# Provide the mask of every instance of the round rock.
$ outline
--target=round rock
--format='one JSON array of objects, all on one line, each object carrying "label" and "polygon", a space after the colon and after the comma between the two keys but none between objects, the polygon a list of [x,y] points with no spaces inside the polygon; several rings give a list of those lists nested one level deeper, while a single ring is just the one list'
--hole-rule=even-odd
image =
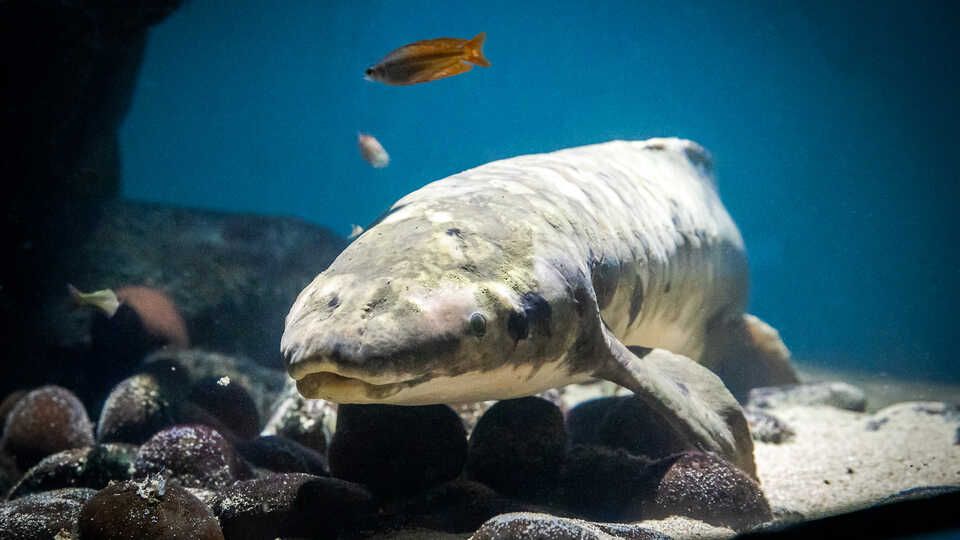
[{"label": "round rock", "polygon": [[142,482],[129,481],[112,484],[100,491],[84,505],[80,517],[79,529],[81,538],[85,540],[127,540],[131,539],[156,540],[174,538],[205,540],[223,540],[224,536],[216,518],[207,506],[185,489],[175,485],[165,484],[162,480],[147,479]]},{"label": "round rock", "polygon": [[219,490],[238,480],[249,476],[250,472],[240,460],[231,444],[217,431],[207,426],[199,425],[182,425],[171,427],[157,433],[140,447],[134,465],[134,477],[139,478],[162,473],[173,482],[185,487]]},{"label": "round rock", "polygon": [[0,537],[6,540],[49,540],[55,537],[60,531],[65,530],[76,538],[78,521],[83,505],[96,494],[96,490],[84,488],[67,488],[29,495],[0,505]]},{"label": "round rock", "polygon": [[659,481],[672,462],[654,461],[642,456],[635,456],[621,449],[592,446],[575,446],[569,452],[561,473],[558,492],[556,498],[558,503],[572,512],[592,520],[607,521],[637,521],[645,518],[645,511],[652,500]]},{"label": "round rock", "polygon": [[134,444],[142,444],[159,430],[176,424],[178,419],[178,402],[183,394],[157,374],[142,373],[132,376],[122,381],[114,387],[104,404],[97,426],[97,439],[101,442],[118,442]]},{"label": "round rock", "polygon": [[492,406],[480,419],[470,436],[466,473],[468,477],[483,483],[505,495],[534,499],[554,488],[566,449],[566,435],[562,413],[555,404],[538,397],[525,397],[501,401]]},{"label": "round rock", "polygon": [[371,494],[363,487],[346,481],[303,474],[273,474],[263,478],[238,482],[220,492],[212,501],[212,507],[220,522],[226,537],[232,540],[275,538],[282,537],[334,538],[344,531],[355,531],[364,523],[369,521],[376,511]]},{"label": "round rock", "polygon": [[633,454],[657,458],[664,457],[685,450],[662,426],[663,420],[648,407],[642,400],[633,396],[622,396],[595,399],[585,402],[572,409],[568,415],[567,422],[571,444],[581,444],[596,445],[624,449]]},{"label": "round rock", "polygon": [[675,459],[658,484],[654,500],[644,518],[659,518],[674,515],[682,515],[703,521],[710,524],[723,526],[738,530],[744,530],[770,520],[772,516],[769,506],[758,484],[746,474],[724,460],[714,455],[698,452],[686,452]]},{"label": "round rock", "polygon": [[326,458],[317,452],[294,441],[278,436],[264,436],[248,441],[242,441],[236,445],[237,452],[249,463],[260,468],[275,472],[306,473],[321,476],[329,476],[329,471]]},{"label": "round rock", "polygon": [[504,513],[537,510],[532,506],[500,495],[489,487],[478,482],[467,480],[453,480],[430,489],[407,502],[403,507],[403,513],[407,520],[405,525],[453,533],[467,533],[477,530],[484,522],[493,517]]},{"label": "round rock", "polygon": [[247,390],[239,383],[227,376],[203,378],[194,383],[190,391],[189,400],[207,411],[217,418],[224,426],[241,439],[251,439],[259,435],[260,423],[259,413],[255,403]]},{"label": "round rock", "polygon": [[562,518],[546,514],[522,512],[500,515],[488,520],[469,540],[615,540],[668,540],[668,537],[657,532],[635,525],[591,523],[577,519]]},{"label": "round rock", "polygon": [[452,479],[459,475],[466,459],[467,445],[465,430],[459,416],[447,405],[413,406],[366,405],[340,405],[338,413],[337,426],[328,455],[332,476],[367,485],[374,493],[387,497],[414,493]]},{"label": "round rock", "polygon": [[67,450],[48,456],[26,472],[7,497],[11,500],[25,495],[59,488],[80,487],[100,489],[106,486],[110,481],[128,480],[133,472],[133,462],[138,450],[136,446],[122,444],[104,444],[86,448]]},{"label": "round rock", "polygon": [[17,401],[7,418],[2,441],[3,450],[12,455],[22,470],[32,466],[46,456],[64,450],[89,446],[93,443],[92,425],[83,405],[75,395],[67,389],[57,386],[44,386],[28,393]]}]

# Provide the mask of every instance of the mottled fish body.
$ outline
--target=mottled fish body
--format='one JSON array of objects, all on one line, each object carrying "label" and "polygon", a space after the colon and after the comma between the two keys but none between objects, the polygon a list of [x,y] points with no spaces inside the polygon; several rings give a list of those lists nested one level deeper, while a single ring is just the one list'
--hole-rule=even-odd
[{"label": "mottled fish body", "polygon": [[612,380],[632,390],[663,416],[666,424],[689,446],[721,452],[750,472],[753,448],[738,404],[717,377],[697,361],[714,367],[722,360],[707,353],[717,328],[743,327],[748,284],[746,257],[741,236],[720,200],[707,153],[694,142],[677,139],[654,139],[646,141],[618,141],[497,161],[436,181],[402,198],[347,249],[301,293],[288,316],[281,348],[302,395],[341,402],[419,404],[511,398],[597,377]]}]

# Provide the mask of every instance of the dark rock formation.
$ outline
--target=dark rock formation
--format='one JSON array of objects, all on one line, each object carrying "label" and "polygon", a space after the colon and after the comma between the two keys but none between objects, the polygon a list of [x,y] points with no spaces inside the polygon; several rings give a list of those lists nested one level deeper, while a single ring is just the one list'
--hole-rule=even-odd
[{"label": "dark rock formation", "polygon": [[[149,28],[180,6],[181,0],[147,0],[132,2],[13,0],[0,2],[0,54],[4,83],[0,88],[0,140],[4,141],[2,174],[8,185],[0,213],[0,226],[5,233],[0,248],[17,263],[0,268],[0,342],[6,343],[8,358],[0,378],[0,395],[10,390],[13,381],[31,386],[51,381],[51,372],[68,364],[62,350],[50,349],[38,304],[60,300],[81,240],[87,237],[100,215],[100,204],[120,194],[120,159],[116,133],[130,105]],[[70,387],[69,375],[57,381]]]},{"label": "dark rock formation", "polygon": [[[277,368],[282,367],[278,346],[283,328],[283,321],[296,296],[341,250],[346,241],[327,230],[292,219],[185,209],[117,200],[106,205],[96,227],[80,246],[70,279],[81,290],[91,290],[136,284],[154,287],[170,295],[185,318],[192,345],[204,349],[247,356],[264,365]],[[77,345],[87,341],[90,315],[84,310],[78,311],[61,302],[48,305],[45,321],[60,345]]]},{"label": "dark rock formation", "polygon": [[501,494],[534,500],[553,489],[566,451],[566,437],[562,412],[553,404],[537,396],[500,401],[484,413],[471,434],[466,472],[468,477],[490,486]]}]

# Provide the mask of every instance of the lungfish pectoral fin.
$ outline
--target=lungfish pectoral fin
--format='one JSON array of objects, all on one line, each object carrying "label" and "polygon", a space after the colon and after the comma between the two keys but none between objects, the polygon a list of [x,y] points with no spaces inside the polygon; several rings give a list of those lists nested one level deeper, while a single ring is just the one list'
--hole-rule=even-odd
[{"label": "lungfish pectoral fin", "polygon": [[717,453],[756,479],[756,472],[753,457],[753,443],[741,407],[719,378],[708,369],[688,358],[662,349],[628,348],[607,330],[603,328],[605,348],[611,355],[605,365],[595,372],[597,377],[613,381],[630,390],[656,413],[663,417],[667,427],[675,432],[681,444],[690,448]]}]

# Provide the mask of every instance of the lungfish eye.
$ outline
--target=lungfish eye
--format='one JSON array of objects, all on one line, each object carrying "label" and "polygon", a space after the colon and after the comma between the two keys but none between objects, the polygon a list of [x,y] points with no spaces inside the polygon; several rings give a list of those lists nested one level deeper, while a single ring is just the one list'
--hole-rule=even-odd
[{"label": "lungfish eye", "polygon": [[475,312],[470,316],[469,323],[471,333],[478,337],[482,337],[485,333],[486,329],[486,319],[482,313]]},{"label": "lungfish eye", "polygon": [[365,75],[370,76],[372,76],[374,72],[374,68],[370,67],[365,70]]}]

